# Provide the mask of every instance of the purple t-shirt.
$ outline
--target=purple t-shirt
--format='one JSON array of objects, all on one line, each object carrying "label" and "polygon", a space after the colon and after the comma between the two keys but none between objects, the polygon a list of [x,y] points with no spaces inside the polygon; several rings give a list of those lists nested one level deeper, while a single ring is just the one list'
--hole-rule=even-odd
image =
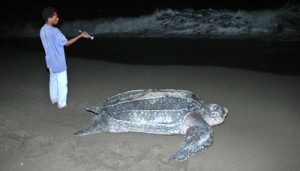
[{"label": "purple t-shirt", "polygon": [[46,57],[45,55],[46,63],[47,67],[54,73],[58,72],[62,72],[66,70],[67,69],[66,62],[65,54],[64,49],[64,45],[68,42],[67,38],[63,35],[59,29],[49,24],[46,24],[41,28],[40,33],[40,37],[45,51]]}]

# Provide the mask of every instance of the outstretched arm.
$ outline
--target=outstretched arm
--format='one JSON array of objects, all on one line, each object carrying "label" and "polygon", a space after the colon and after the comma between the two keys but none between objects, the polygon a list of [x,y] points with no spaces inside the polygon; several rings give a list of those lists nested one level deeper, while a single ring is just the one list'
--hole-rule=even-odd
[{"label": "outstretched arm", "polygon": [[88,38],[88,36],[89,38],[88,33],[82,33],[77,36],[73,38],[68,40],[68,41],[65,45],[65,46],[69,46],[77,41],[78,39],[83,38]]}]

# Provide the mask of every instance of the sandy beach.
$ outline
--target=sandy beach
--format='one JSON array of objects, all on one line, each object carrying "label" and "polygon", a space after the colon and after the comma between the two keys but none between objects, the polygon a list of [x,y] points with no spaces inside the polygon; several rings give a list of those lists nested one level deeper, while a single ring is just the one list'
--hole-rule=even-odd
[{"label": "sandy beach", "polygon": [[[300,75],[285,75],[235,68],[216,66],[144,65],[137,64],[133,65],[107,62],[91,59],[74,58],[67,55],[69,86],[69,93],[68,100],[71,106],[61,111],[51,104],[48,93],[48,84],[49,78],[45,65],[43,50],[27,50],[10,47],[0,47],[1,60],[0,67],[0,155],[0,171],[85,171],[150,170],[175,170],[186,171],[190,170],[213,171],[268,171],[297,171],[300,167],[300,115],[299,111],[300,91]],[[135,133],[114,134],[110,133],[103,133],[77,137],[73,133],[92,124],[93,114],[84,109],[95,105],[118,93],[130,90],[147,88],[156,89],[182,89],[192,91],[201,97],[205,103],[216,103],[228,108],[229,113],[224,124],[214,127],[214,145],[202,153],[191,157],[186,161],[179,163],[171,163],[167,160],[176,152],[184,137],[179,135],[170,136]]]}]

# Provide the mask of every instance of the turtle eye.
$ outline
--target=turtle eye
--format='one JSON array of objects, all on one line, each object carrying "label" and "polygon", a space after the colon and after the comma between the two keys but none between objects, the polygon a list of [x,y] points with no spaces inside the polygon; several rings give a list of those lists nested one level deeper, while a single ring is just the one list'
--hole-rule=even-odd
[{"label": "turtle eye", "polygon": [[214,118],[218,118],[219,116],[219,112],[213,111],[211,113],[211,117]]},{"label": "turtle eye", "polygon": [[220,111],[220,106],[214,105],[213,108],[214,111]]},{"label": "turtle eye", "polygon": [[219,109],[221,107],[215,104],[210,104],[209,107],[211,111],[215,111]]}]

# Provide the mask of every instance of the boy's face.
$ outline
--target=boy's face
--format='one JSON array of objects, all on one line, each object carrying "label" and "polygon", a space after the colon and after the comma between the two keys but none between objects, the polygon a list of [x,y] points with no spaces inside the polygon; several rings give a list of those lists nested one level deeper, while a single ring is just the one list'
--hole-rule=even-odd
[{"label": "boy's face", "polygon": [[48,18],[48,23],[52,25],[57,25],[59,20],[58,15],[55,11],[52,18]]}]

